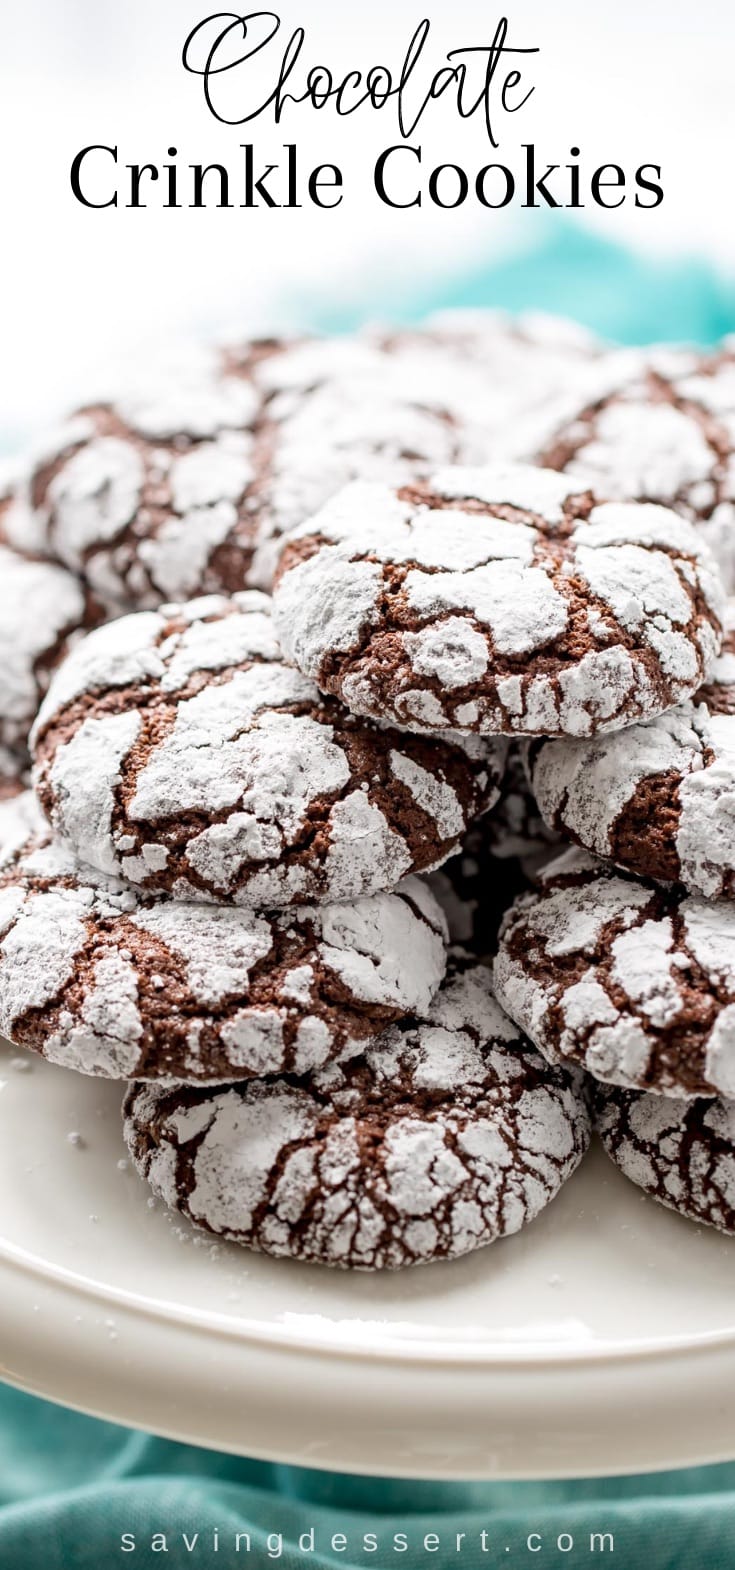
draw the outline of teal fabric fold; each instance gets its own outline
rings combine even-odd
[[[735,1562],[735,1464],[628,1478],[541,1483],[442,1483],[338,1476],[202,1451],[89,1419],[9,1389],[0,1390],[0,1565],[11,1570],[108,1570],[109,1565],[207,1567],[280,1564],[288,1570],[333,1567],[435,1566],[435,1570],[499,1570],[520,1561],[533,1566],[609,1564],[647,1570],[729,1570]]]
[[[367,318],[415,322],[432,311],[454,306],[518,311],[532,309],[568,315],[605,338],[626,344],[666,341],[710,345],[735,329],[735,277],[718,272],[700,258],[643,256],[562,218],[537,215],[513,253],[490,264],[481,259],[456,263],[456,271],[439,278],[418,274],[406,282],[403,273],[378,269],[355,301],[338,296],[312,311],[323,331],[351,330]]]

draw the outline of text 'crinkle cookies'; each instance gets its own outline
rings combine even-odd
[[[699,1099],[686,1104],[668,1097],[632,1092],[600,1085],[594,1089],[595,1127],[609,1156],[625,1176],[665,1206],[694,1221],[714,1227],[735,1236],[735,1101],[723,1099]]]
[[[685,1098],[735,1094],[735,904],[729,901],[707,901],[676,887],[639,881],[579,850],[564,853],[539,874],[539,890],[520,896],[505,918],[494,964],[495,987],[502,1005],[549,1060],[575,1062],[603,1082]]]
[[[528,467],[498,466],[484,469],[443,471],[428,483],[401,489],[358,483],[345,489],[308,523],[295,530],[283,548],[274,601],[276,623],[286,656],[326,691],[337,695],[354,711],[418,730],[584,736],[625,726],[663,711],[696,690],[720,647],[724,597],[711,555],[692,526],[662,507],[598,502],[590,492],[572,492],[565,476]]]
[[[439,864],[457,848],[467,824],[496,798],[505,758],[505,743],[473,738],[432,742],[359,720],[283,661],[270,617],[270,601],[256,590],[230,598],[214,597],[121,618],[85,640],[59,671],[33,729],[37,788],[50,820],[83,859],[104,872],[187,899],[213,899],[259,907],[282,906],[309,899],[342,900],[391,888],[407,873]]]
[[[185,1087],[132,1086],[125,1103],[125,1136],[136,1167],[166,1203],[212,1233],[269,1253],[336,1266],[367,1269],[392,1268],[463,1255],[504,1235],[516,1232],[550,1201],[581,1160],[589,1140],[589,1116],[579,1081],[563,1069],[549,1067],[530,1047],[494,1001],[488,970],[478,966],[452,973],[423,1019],[391,1028],[357,1061],[336,1063],[305,1080],[278,1078],[211,1093]]]
[[[729,602],[725,650],[713,667],[708,684],[690,701],[654,719],[613,734],[582,741],[556,740],[534,742],[528,745],[527,764],[535,797],[548,825],[591,851],[643,876],[676,881],[709,898],[735,896],[735,604]]]
[[[29,795],[0,805],[0,1031],[15,1043],[80,1072],[122,1079],[171,1077],[218,1082],[277,1072],[309,1072],[338,1054],[355,1050],[400,1016],[427,1008],[446,971],[445,925],[436,901],[420,879],[406,879],[395,892],[342,905],[306,906],[284,912],[259,912],[146,896],[81,864],[47,831]]]

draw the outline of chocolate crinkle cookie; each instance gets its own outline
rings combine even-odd
[[[13,519],[24,509],[14,497],[0,498],[0,743],[5,759],[16,758],[19,772],[28,764],[27,743],[31,725],[55,667],[80,635],[101,620],[101,609],[79,579],[62,567],[21,553],[7,542]],[[12,777],[12,765],[1,770],[4,778]]]
[[[362,1058],[333,1064],[306,1079],[280,1077],[210,1093],[187,1087],[131,1086],[124,1108],[125,1136],[135,1165],[165,1203],[211,1233],[271,1254],[356,1269],[395,1268],[463,1255],[515,1231],[538,1215],[577,1166],[589,1143],[589,1118],[581,1087],[574,1075],[544,1063],[497,1006],[485,968],[454,969],[424,1017],[387,1030]]]
[[[285,347],[283,352],[262,360],[256,374],[263,405],[263,464],[253,496],[257,522],[250,580],[258,586],[271,587],[281,537],[321,507],[332,494],[357,477],[398,485],[443,463],[478,460],[487,456],[489,433],[482,423],[481,393],[487,382],[481,371],[425,339],[411,341],[400,335],[362,335],[311,340]]]
[[[667,1097],[597,1086],[594,1100],[596,1129],[609,1156],[625,1176],[666,1207],[698,1223],[708,1225],[735,1236],[735,1100],[701,1099],[685,1104]]]
[[[735,604],[729,603],[725,647],[707,682],[693,700],[641,725],[586,741],[541,741],[528,744],[528,766],[533,789],[548,825],[589,850],[643,876],[679,882],[707,898],[735,897]]]
[[[391,1021],[428,1006],[446,968],[444,920],[432,894],[418,879],[406,879],[394,893],[332,906],[307,906],[287,912],[258,912],[138,895],[131,887],[79,864],[33,813],[32,800],[23,798],[0,805],[0,1032],[66,1068],[115,1079],[172,1077],[216,1083],[276,1072],[309,1072],[339,1054],[355,1051]]]
[[[308,523],[293,531],[282,552],[274,602],[276,623],[287,657],[326,691],[338,695],[350,709],[416,730],[585,736],[619,728],[661,712],[696,691],[721,644],[724,596],[712,557],[693,527],[668,510],[650,505],[599,502],[591,492],[572,491],[565,476],[521,465],[441,471],[430,482],[397,489],[360,483],[349,486]]]
[[[58,673],[34,727],[35,780],[41,800],[53,824],[82,859],[141,888],[169,891],[178,897],[278,907],[310,899],[338,901],[392,888],[405,874],[439,864],[456,849],[470,820],[495,800],[505,758],[505,743],[474,738],[432,742],[354,718],[336,699],[323,697],[313,682],[285,664],[275,637],[268,598],[255,590],[226,599],[216,596],[123,618],[99,630],[79,646]]]
[[[145,379],[111,399],[84,407],[30,452],[24,492],[28,507],[13,532],[13,542],[54,558],[83,575],[113,615],[132,605],[146,606],[208,590],[230,591],[242,587],[252,558],[253,530],[248,503],[255,475],[259,399],[250,372],[260,350],[253,344],[251,354],[236,365],[225,352],[204,349],[175,358],[168,364],[147,367]]]
[[[167,363],[148,364],[144,378],[79,411],[31,452],[24,490],[29,506],[13,540],[20,548],[47,555],[83,575],[112,613],[210,593],[270,586],[280,537],[324,504],[331,494],[358,476],[398,485],[447,463],[485,461],[520,402],[540,400],[571,362],[592,357],[597,346],[563,324],[519,323],[489,315],[478,338],[458,328],[400,333],[376,330],[352,336],[306,340],[255,340],[227,347],[184,351]]]
[[[251,493],[255,534],[250,580],[257,586],[271,587],[281,537],[316,511],[340,488],[355,478],[401,485],[446,464],[484,462],[504,447],[519,410],[540,404],[572,367],[577,375],[598,356],[601,347],[593,338],[566,322],[529,313],[515,319],[493,312],[476,311],[471,322],[461,313],[448,313],[417,328],[396,330],[372,328],[351,336],[321,338],[281,346],[280,352],[259,355],[253,374],[261,399],[258,475]]]
[[[727,339],[715,353],[706,354],[674,349],[621,351],[589,368],[582,384],[562,383],[558,399],[550,398],[535,431],[532,419],[520,445],[525,455],[548,467],[564,471],[573,485],[598,489],[611,499],[636,498],[668,505],[699,526],[720,564],[729,589],[735,589],[735,340]]]
[[[504,1007],[550,1061],[579,1063],[600,1081],[680,1098],[735,1094],[735,905],[728,901],[707,901],[680,888],[640,881],[578,850],[567,851],[541,872],[537,891],[520,896],[504,921],[494,965],[496,992]]]

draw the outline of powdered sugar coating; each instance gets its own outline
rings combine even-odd
[[[582,851],[569,850],[541,872],[539,891],[521,896],[506,917],[494,966],[496,993],[505,1008],[550,1061],[576,1061],[602,1082],[684,1098],[735,1094],[735,906],[729,901],[706,901],[679,888],[635,880]]]
[[[345,900],[393,887],[408,873],[441,863],[455,850],[470,819],[495,799],[504,763],[504,743],[429,742],[354,719],[335,699],[324,699],[312,681],[284,664],[273,630],[268,598],[253,590],[226,600],[216,597],[123,618],[88,638],[60,670],[34,727],[35,783],[50,820],[83,860],[138,887],[174,892],[184,897],[276,908],[309,900]]]
[[[647,722],[614,734],[583,741],[543,741],[526,746],[526,760],[537,802],[549,827],[575,840],[589,850],[644,876],[675,880],[710,899],[735,896],[735,690],[733,605],[729,602],[725,648],[705,687],[695,699]]]
[[[329,338],[291,346],[282,354],[259,359],[253,375],[265,394],[270,465],[258,492],[259,530],[252,581],[267,587],[272,583],[280,538],[323,505],[337,490],[355,478],[400,485],[451,463],[482,463],[505,451],[519,413],[540,406],[565,374],[580,375],[601,351],[598,342],[571,324],[530,314],[514,319],[497,312],[478,311],[471,314],[447,312],[416,329],[368,329],[350,338]]]
[[[264,394],[270,459],[258,491],[258,535],[252,570],[253,581],[268,588],[272,581],[280,538],[324,504],[331,495],[357,476],[399,485],[415,472],[425,473],[438,464],[453,461],[487,439],[473,421],[479,413],[473,397],[481,380],[479,373],[463,366],[451,366],[441,356],[409,353],[399,343],[365,339],[324,339],[294,346],[260,364],[255,375]]]
[[[498,465],[484,469],[441,471],[426,485],[400,490],[360,482],[348,487],[285,543],[274,599],[275,620],[287,657],[326,691],[338,695],[354,712],[388,719],[415,730],[588,736],[658,713],[695,691],[720,647],[725,599],[711,557],[689,524],[659,506],[598,502],[591,493],[570,493],[566,476],[521,466]]]
[[[70,647],[80,632],[93,625],[98,616],[97,608],[82,584],[63,568],[22,555],[7,545],[0,543],[0,744],[22,758],[25,754],[29,731],[54,667]]]
[[[446,463],[483,461],[505,448],[519,412],[542,406],[567,369],[576,376],[599,354],[599,345],[570,324],[528,316],[517,321],[490,313],[475,313],[472,325],[458,317],[411,331],[370,330],[353,336],[300,341],[258,340],[220,348],[189,347],[160,364],[148,362],[143,377],[76,413],[30,455],[29,514],[16,542],[85,572],[98,595],[113,609],[148,606],[206,591],[233,591],[247,585],[270,588],[280,536],[324,504],[332,493],[358,476],[398,484]]]
[[[587,1110],[575,1076],[547,1067],[496,1006],[486,969],[455,970],[423,1017],[389,1029],[359,1059],[333,1064],[304,1081],[277,1079],[210,1094],[178,1088],[131,1086],[124,1109],[125,1137],[136,1166],[166,1203],[209,1231],[261,1251],[346,1268],[395,1268],[464,1254],[521,1228],[550,1201],[584,1155],[590,1134]]]
[[[625,1176],[670,1209],[698,1223],[712,1226],[729,1235],[735,1235],[735,1100],[699,1100],[683,1106],[681,1102],[665,1097],[599,1087],[595,1097],[595,1125],[606,1151]]]
[[[27,835],[6,836],[0,871],[0,1030],[15,1042],[79,1072],[115,1078],[176,1078],[198,1082],[220,1082],[277,1072],[308,1072],[340,1053],[354,1051],[394,1019],[429,1004],[446,970],[445,926],[429,890],[407,878],[394,893],[332,906],[305,906],[287,913],[250,911],[139,895],[128,885],[79,864],[61,842],[31,819]]]
[[[526,455],[566,473],[572,484],[602,489],[610,498],[652,500],[672,507],[699,526],[717,558],[729,590],[735,589],[735,348],[727,342],[712,354],[702,355],[684,351],[624,351],[597,367],[598,386],[564,393],[557,405],[550,399],[545,413],[520,444]]]
[[[255,477],[254,432],[260,405],[246,362],[234,366],[224,351],[201,348],[173,358],[168,364],[149,364],[141,381],[118,390],[108,401],[88,406],[50,434],[29,454],[29,472],[25,492],[29,514],[13,538],[81,573],[113,615],[130,604],[145,606],[207,590],[242,588],[252,554],[252,532],[246,503]]]

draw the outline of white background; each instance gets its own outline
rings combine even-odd
[[[371,190],[371,168],[380,149],[398,139],[391,114],[362,113],[347,121],[297,108],[281,131],[265,118],[250,130],[217,126],[204,105],[200,83],[180,66],[181,45],[190,27],[217,6],[204,0],[5,0],[0,58],[0,119],[4,223],[0,421],[6,433],[23,433],[90,388],[121,352],[137,356],[169,334],[228,326],[265,327],[298,319],[324,296],[356,300],[369,281],[371,297],[409,295],[416,274],[459,274],[465,264],[534,242],[544,218],[536,214],[492,213],[470,202],[461,211],[390,212]],[[735,148],[735,95],[732,88],[735,9],[727,0],[559,0],[510,0],[496,8],[468,0],[430,6],[427,0],[375,0],[363,6],[332,0],[270,1],[281,16],[283,42],[296,24],[307,27],[304,61],[344,68],[382,61],[397,69],[415,25],[428,13],[433,27],[428,58],[436,68],[449,47],[489,41],[503,12],[510,18],[510,42],[541,47],[528,73],[536,88],[532,101],[502,129],[499,159],[518,165],[520,141],[532,140],[549,160],[562,162],[576,141],[587,164],[661,162],[667,196],[656,211],[585,209],[580,221],[649,252],[697,252],[735,272],[729,149]],[[345,171],[345,202],[335,211],[129,210],[85,211],[70,194],[69,167],[77,149],[90,142],[118,143],[121,162],[164,161],[169,142],[179,147],[179,162],[236,161],[238,142],[254,140],[265,161],[288,139],[298,140],[302,165],[335,160]],[[490,156],[479,122],[464,127],[442,106],[421,125],[425,167],[452,157],[471,170]]]

